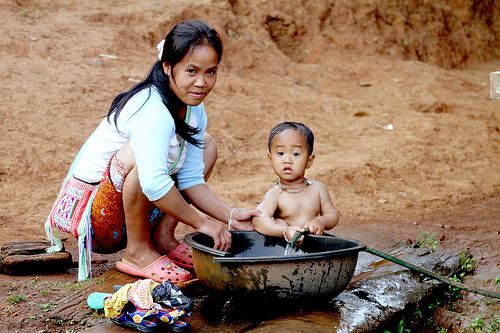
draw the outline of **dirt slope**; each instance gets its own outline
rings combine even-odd
[[[213,191],[233,205],[254,207],[275,179],[266,159],[267,133],[279,121],[293,120],[307,123],[316,134],[316,161],[307,175],[327,183],[341,216],[340,231],[354,228],[399,239],[417,238],[421,231],[436,232],[442,247],[452,250],[470,249],[479,262],[477,274],[470,282],[491,289],[498,288],[493,279],[500,277],[499,221],[500,163],[500,100],[489,100],[489,73],[500,69],[500,3],[493,1],[328,1],[270,0],[238,1],[208,0],[165,2],[123,1],[48,1],[9,0],[1,2],[0,70],[2,101],[0,105],[0,243],[15,240],[38,240],[44,237],[43,222],[74,154],[106,112],[113,97],[143,77],[156,59],[156,44],[174,23],[183,18],[203,18],[217,27],[224,36],[226,52],[217,86],[206,102],[210,130],[219,145],[219,160],[210,182]],[[449,330],[467,326],[478,310],[466,302],[464,306],[471,313]],[[10,291],[2,288],[2,296]]]

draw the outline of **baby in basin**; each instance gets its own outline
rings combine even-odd
[[[326,185],[316,180],[305,178],[305,170],[311,167],[315,157],[313,153],[314,136],[311,130],[302,123],[292,122],[284,122],[275,126],[271,131],[268,140],[269,158],[273,170],[278,177],[277,184],[267,191],[257,209],[261,214],[253,219],[254,229],[262,234],[279,237],[284,237],[287,242],[291,239],[296,231],[302,231],[308,227],[310,234],[321,235],[326,230],[331,229],[337,225],[339,219],[337,211],[333,205]]]

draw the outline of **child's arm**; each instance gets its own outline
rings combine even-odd
[[[308,227],[311,234],[321,235],[326,230],[332,229],[334,227],[338,224],[339,218],[338,213],[333,204],[330,197],[327,186],[321,182],[317,182],[319,187],[321,211],[319,215],[305,223],[304,227]]]
[[[265,235],[280,237],[282,236],[288,225],[282,220],[275,220],[273,216],[277,208],[278,202],[278,192],[276,186],[267,192],[266,193],[261,203],[257,206],[257,210],[260,212],[259,216],[253,218],[254,230]]]

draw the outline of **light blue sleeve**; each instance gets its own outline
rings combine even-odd
[[[180,190],[186,189],[199,184],[205,183],[204,174],[203,149],[191,144],[188,144],[187,149],[187,154],[183,165],[179,171],[177,172],[178,188]],[[197,106],[192,108],[192,111],[199,120],[198,125],[200,131],[196,136],[199,142],[203,142],[204,135],[207,124],[207,119],[203,104]]]
[[[137,112],[137,107],[133,108],[126,125],[128,130],[130,143],[135,157],[140,185],[143,192],[150,201],[155,201],[163,197],[175,185],[169,174],[167,162],[170,138],[175,135],[175,126],[174,121],[165,105],[162,103],[161,98],[156,91],[152,90],[151,95]]]

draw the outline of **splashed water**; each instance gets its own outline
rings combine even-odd
[[[222,322],[226,322],[227,320],[235,310],[235,301],[233,297],[234,296],[230,296],[228,300],[224,303],[222,310],[222,316],[221,320]]]
[[[293,248],[294,247],[291,243],[287,243],[287,245],[284,252],[284,256],[288,256]]]
[[[293,254],[304,254],[308,253],[300,249],[295,248],[291,243],[287,243],[287,245],[285,249],[284,256],[289,256],[292,251],[293,248],[293,251],[294,249]]]

